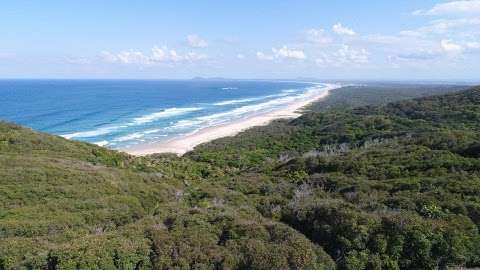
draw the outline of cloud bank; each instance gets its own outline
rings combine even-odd
[[[136,50],[132,50],[122,51],[117,53],[113,53],[106,51],[102,52],[102,56],[103,60],[110,63],[121,64],[151,65],[163,63],[170,63],[193,62],[201,60],[208,58],[205,54],[200,54],[193,52],[188,52],[182,54],[173,49],[169,49],[165,46],[161,47],[154,46],[151,50],[150,54],[147,55],[140,51]]]
[[[197,48],[203,48],[208,47],[208,42],[199,37],[199,36],[195,34],[191,34],[187,36],[187,41],[190,47]]]
[[[307,58],[306,55],[303,50],[295,49],[290,49],[286,46],[281,47],[277,49],[278,48],[272,48],[272,53],[274,54],[268,55],[262,52],[257,52],[256,55],[258,59],[263,60],[280,60],[284,59],[297,60],[304,60]]]
[[[417,10],[412,13],[415,15],[427,15],[431,16],[452,15],[480,15],[480,0],[465,0],[463,1],[453,1],[445,3],[438,4],[427,10]]]
[[[340,23],[336,23],[338,24],[333,25],[332,29],[334,33],[338,34],[339,35],[352,36],[356,34],[352,29],[345,27]]]

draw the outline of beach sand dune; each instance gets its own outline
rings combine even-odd
[[[340,85],[330,84],[326,84],[326,86],[320,94],[303,100],[290,103],[286,107],[265,113],[252,116],[225,124],[201,129],[191,134],[164,142],[148,143],[133,146],[122,150],[130,154],[140,156],[158,153],[174,153],[178,155],[182,155],[191,150],[196,146],[219,138],[233,136],[251,127],[267,125],[272,121],[276,119],[287,119],[296,118],[301,115],[301,109],[313,102],[317,101],[328,96],[329,92],[340,87]]]

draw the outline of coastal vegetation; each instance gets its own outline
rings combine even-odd
[[[182,157],[164,154],[136,157],[92,145],[32,131],[9,123],[0,123],[0,269],[391,269],[447,269],[457,267],[480,267],[480,88],[445,86],[377,84],[362,86],[352,86],[333,91],[327,99],[312,105],[297,119],[276,121],[267,126],[250,129],[234,137],[224,138],[202,145]]]

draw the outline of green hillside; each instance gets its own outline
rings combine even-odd
[[[290,265],[297,268],[322,268],[332,265],[332,261],[320,248],[286,225],[263,218],[243,194],[209,182],[208,177],[223,176],[222,171],[209,165],[171,157],[135,158],[88,144],[68,141],[64,139],[34,132],[10,124],[2,123],[0,129],[0,238],[0,269],[173,269],[220,269],[259,268],[271,265]]]
[[[7,123],[0,123],[0,269],[445,269],[458,266],[480,267],[480,87],[450,94],[399,101],[395,100],[460,90],[458,87],[379,86],[358,88],[348,87],[333,93],[326,101],[315,104],[301,117],[292,121],[277,121],[266,127],[253,128],[234,137],[221,139],[198,147],[182,158],[166,155],[137,158],[96,146],[35,132]]]

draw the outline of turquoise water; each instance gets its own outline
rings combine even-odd
[[[302,82],[211,80],[157,81],[125,80],[0,80],[0,119],[12,122],[41,131],[62,136],[66,138],[94,143],[112,148],[122,148],[141,143],[164,141],[176,137],[192,133],[199,129],[218,125],[277,109],[287,104],[320,92],[325,85]]]

